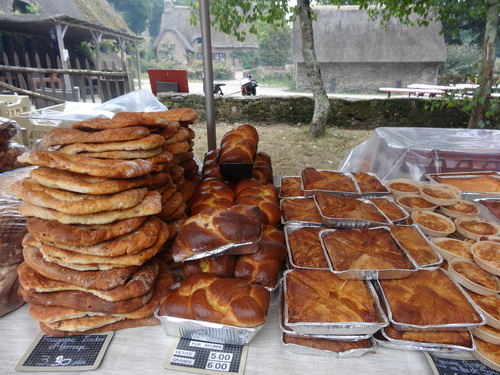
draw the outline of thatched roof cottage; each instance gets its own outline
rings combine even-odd
[[[156,53],[159,61],[165,60],[166,54],[177,63],[184,67],[190,59],[202,59],[202,44],[201,27],[199,23],[196,25],[190,25],[189,20],[192,9],[186,6],[174,6],[170,0],[165,0],[159,35],[155,42]],[[255,35],[248,33],[245,40],[241,42],[234,37],[218,31],[212,25],[211,32],[212,56],[213,61],[225,61],[235,69],[241,69],[242,65],[235,52],[252,53],[257,50],[258,46]]]
[[[411,83],[436,84],[439,65],[446,60],[446,49],[440,23],[433,22],[427,27],[409,27],[392,18],[389,22],[386,29],[382,28],[378,20],[371,20],[365,9],[361,10],[356,6],[318,6],[313,9],[317,14],[317,20],[313,22],[313,29],[316,55],[320,64],[324,83],[327,91],[350,91],[365,92],[376,91],[381,86],[396,87],[404,87]],[[297,20],[293,26],[292,59],[294,64],[297,90],[306,90],[309,86],[302,51],[300,28]]]

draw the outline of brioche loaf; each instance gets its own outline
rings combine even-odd
[[[265,322],[266,316],[270,301],[269,291],[261,286],[253,285],[249,281],[237,278],[220,278],[216,276],[207,274],[195,274],[182,281],[179,287],[160,303],[159,314],[183,318],[217,323],[246,328],[260,326]]]
[[[222,145],[219,150],[219,156],[218,160],[219,164],[226,163],[252,163],[255,157],[257,150],[257,145],[251,141],[245,139],[235,142],[227,142]]]
[[[219,277],[232,277],[237,257],[236,255],[222,255],[220,256],[207,257],[195,260],[184,262],[182,265],[182,270],[184,275],[187,276],[200,273],[206,273],[215,275]]]
[[[242,243],[255,242],[259,240],[262,234],[262,222],[260,209],[255,206],[236,205],[229,208],[215,207],[209,208],[198,214],[190,217],[184,221],[172,246],[172,251],[173,261],[178,262],[187,259],[195,254],[210,251],[231,244],[237,245]]]

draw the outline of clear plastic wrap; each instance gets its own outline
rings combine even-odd
[[[500,131],[496,130],[476,129],[420,128],[395,128],[381,127],[373,131],[368,140],[353,148],[340,164],[338,170],[346,172],[373,172],[381,179],[386,180],[397,178],[408,178],[419,181],[427,180],[425,173],[496,170],[500,170]]]

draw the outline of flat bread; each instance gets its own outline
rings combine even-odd
[[[165,230],[160,219],[156,217],[149,217],[140,227],[129,233],[104,241],[89,246],[79,245],[70,245],[56,241],[54,242],[48,242],[44,237],[38,238],[31,233],[24,237],[23,244],[34,246],[41,242],[47,245],[83,254],[113,257],[128,254],[135,254],[146,248],[153,246],[159,235],[160,230]]]
[[[32,169],[29,176],[41,185],[52,188],[87,194],[114,194],[126,190],[143,186],[150,188],[168,183],[171,179],[170,175],[166,172],[154,173],[150,173],[144,176],[127,179],[113,179],[101,177],[97,177],[71,172],[41,167]]]
[[[108,224],[94,225],[70,225],[61,223],[55,220],[47,220],[35,217],[26,217],[28,231],[45,242],[52,242],[63,243],[68,245],[83,246],[89,246],[121,236],[131,232],[139,228],[148,217],[142,216],[112,222]]]
[[[111,119],[105,118],[101,118],[97,117],[81,121],[75,122],[69,127],[73,129],[92,130],[97,130],[114,129],[123,127],[119,122]]]
[[[98,212],[130,208],[140,203],[148,193],[148,189],[145,187],[126,190],[115,194],[93,195],[77,193],[64,190],[45,187],[28,177],[14,183],[11,187],[11,192],[24,201],[39,206],[56,210],[63,213],[84,215]]]
[[[148,326],[159,325],[160,321],[153,315],[145,318],[135,319],[124,319],[117,322],[105,325],[99,328],[90,329],[80,332],[71,332],[51,329],[42,322],[39,323],[41,331],[45,334],[54,337],[65,337],[72,336],[78,334],[87,334],[105,332],[109,331],[113,331],[130,328]]]
[[[165,139],[165,144],[170,144],[180,142],[189,139],[190,135],[190,133],[187,127],[180,127],[178,131],[170,137],[169,137]]]
[[[183,124],[190,124],[194,122],[198,117],[197,111],[191,108],[183,107],[185,108],[176,108],[161,112],[157,112],[166,120],[171,121],[177,121]]]
[[[62,281],[52,280],[41,275],[28,266],[26,262],[20,264],[17,271],[18,272],[20,285],[26,290],[33,291],[41,293],[61,291],[84,291],[92,294],[107,301],[119,301],[141,296],[150,291],[159,272],[159,267],[157,263],[153,261],[146,264],[133,274],[126,284],[108,290],[104,290],[85,288]]]
[[[114,268],[109,270],[87,271],[84,272],[70,269],[55,263],[44,260],[42,254],[36,247],[26,245],[23,249],[23,253],[25,261],[34,271],[50,279],[55,280],[62,281],[80,286],[84,288],[89,288],[107,290],[115,288],[124,285],[134,272],[135,273],[141,266],[134,266],[119,268]]]
[[[163,146],[166,140],[162,136],[155,134],[151,134],[143,138],[126,141],[118,142],[94,143],[76,143],[60,147],[57,152],[74,155],[82,153],[100,153],[106,151],[114,151],[151,150]]]
[[[90,293],[81,291],[71,291],[49,292],[40,293],[34,291],[30,291],[20,287],[19,292],[25,302],[51,306],[62,306],[81,310],[96,311],[108,313],[121,313],[133,311],[145,305],[153,297],[153,290],[142,296],[120,301],[107,301]]]
[[[178,108],[164,111],[150,112],[120,112],[115,114],[112,119],[121,123],[125,126],[132,126],[141,125],[146,126],[161,127],[163,123],[173,122],[186,123],[193,123],[198,117],[198,112],[191,108]]]
[[[26,244],[36,247],[40,250],[45,260],[56,263],[62,266],[73,269],[82,271],[93,270],[104,270],[114,268],[134,266],[140,266],[152,258],[161,251],[169,235],[167,225],[161,221],[161,228],[156,241],[153,245],[134,254],[128,254],[112,257],[78,253],[44,244],[38,241],[30,239]],[[26,237],[30,237],[28,234]]]
[[[187,140],[185,140],[178,142],[164,145],[163,148],[173,154],[178,154],[186,152],[190,150],[191,146]]]
[[[154,282],[152,298],[144,305],[137,309],[130,312],[120,313],[111,315],[117,316],[129,319],[138,319],[147,317],[153,314],[158,302],[170,294],[172,290],[168,288],[174,283],[173,273],[163,261],[155,261],[160,269]],[[105,313],[73,309],[59,306],[48,306],[44,305],[30,304],[30,313],[33,318],[44,323],[51,323],[62,320],[67,319],[79,318],[87,316],[100,315],[105,315]]]
[[[68,128],[56,128],[49,131],[42,139],[40,144],[44,147],[49,147],[80,143],[97,143],[118,142],[129,141],[146,137],[151,134],[150,130],[144,127],[131,127],[118,130],[114,129],[110,129],[97,132],[86,132],[81,130]]]
[[[64,224],[84,224],[88,225],[99,224],[108,224],[116,221],[135,217],[155,215],[161,211],[161,198],[159,193],[155,191],[150,191],[140,203],[133,207],[119,210],[104,211],[91,214],[81,215],[62,213],[53,209],[37,206],[27,202],[23,202],[19,208],[20,215],[31,217],[36,217],[48,220],[56,220]]]
[[[151,132],[155,134],[158,134],[164,137],[164,138],[168,138],[174,135],[180,128],[181,127],[179,122],[175,121],[170,121],[168,127],[154,128],[150,128]]]
[[[122,159],[127,160],[140,159],[144,159],[152,157],[157,155],[163,152],[163,147],[158,147],[153,149],[147,150],[135,150],[123,151],[119,150],[115,151],[89,152],[90,153],[85,152],[78,154],[86,157],[98,158],[103,159]]]
[[[74,155],[69,155],[56,152],[38,150],[24,153],[17,158],[18,162],[22,164],[32,165],[85,174],[98,177],[117,178],[131,178],[143,176],[153,171],[154,167],[152,163],[146,160],[139,159],[131,160],[100,159]]]

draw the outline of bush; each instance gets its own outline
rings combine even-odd
[[[446,75],[469,74],[473,72],[474,68],[476,68],[480,62],[482,57],[482,52],[479,46],[472,44],[464,44],[460,45],[449,45],[447,48],[447,61],[440,66],[440,74]]]

